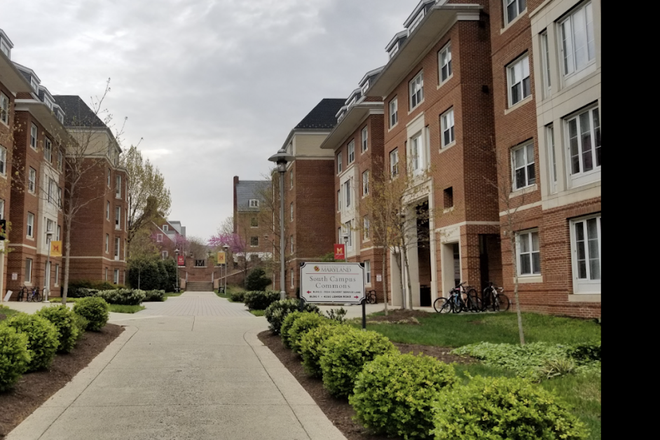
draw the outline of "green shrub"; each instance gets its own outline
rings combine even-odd
[[[244,296],[244,302],[248,309],[253,310],[264,310],[270,305],[274,302],[279,300],[280,296],[280,293],[275,291],[247,291]]]
[[[390,353],[394,354],[399,352],[388,338],[374,331],[355,331],[331,336],[323,343],[323,350],[320,362],[324,387],[333,395],[337,397],[348,396],[353,393],[354,382],[358,374],[366,363],[372,360],[379,355]]]
[[[312,329],[302,336],[300,343],[300,353],[302,357],[304,370],[313,377],[322,378],[322,373],[320,363],[320,359],[323,353],[323,344],[327,338],[336,334],[359,330],[347,325],[341,325],[338,321],[327,320],[324,324]]]
[[[284,346],[290,349],[292,348],[290,341],[289,330],[292,326],[295,321],[302,316],[304,312],[300,312],[298,309],[294,311],[289,313],[284,319],[281,326],[280,331],[280,335]]]
[[[582,343],[576,344],[572,346],[567,349],[567,354],[576,361],[577,364],[582,365],[590,362],[597,361],[601,361],[601,342],[596,343]]]
[[[145,294],[145,299],[142,301],[164,301],[165,299],[165,290],[160,289],[162,290],[149,290],[144,292]]]
[[[229,298],[230,298],[232,302],[244,302],[245,291],[238,291],[234,292],[230,292],[229,294]]]
[[[28,349],[28,338],[27,334],[18,332],[13,328],[7,325],[0,325],[0,392],[3,392],[11,388],[27,370],[31,359]]]
[[[83,336],[85,331],[86,331],[89,324],[89,321],[84,317],[74,312],[73,316],[74,318],[74,322],[76,326],[79,330],[78,339],[79,339]]]
[[[131,289],[121,288],[123,289],[103,290],[99,291],[95,296],[102,298],[109,304],[130,305],[140,305],[146,296],[144,291],[139,289]]]
[[[53,324],[57,327],[59,344],[58,352],[68,353],[74,348],[76,343],[80,336],[80,330],[78,325],[76,325],[75,318],[76,314],[65,305],[45,307],[37,311],[35,315],[43,317]]]
[[[491,377],[485,378],[477,376],[465,386],[456,387],[450,392],[440,393],[434,407],[437,412],[434,418],[434,427],[435,440],[475,440],[479,439],[498,440],[512,439],[567,440],[577,440],[586,438],[587,434],[584,426],[555,395],[525,379],[517,378]]]
[[[347,313],[347,310],[342,307],[338,308],[340,309],[331,309],[326,311],[326,314],[327,318],[336,321],[343,323],[347,320],[346,319],[345,317]]]
[[[269,327],[273,333],[280,334],[282,324],[287,315],[292,312],[300,309],[300,300],[296,298],[288,298],[290,299],[277,300],[265,309],[264,315],[269,323]],[[317,305],[304,302],[303,311],[321,313]]]
[[[303,312],[299,319],[295,320],[288,331],[290,345],[293,351],[301,355],[301,347],[300,343],[303,336],[312,329],[324,324],[328,319],[317,313]]]
[[[266,289],[271,283],[271,279],[266,276],[265,271],[261,268],[254,268],[247,277],[245,281],[245,286],[248,291],[262,291]]]
[[[417,438],[430,438],[433,425],[432,403],[443,389],[454,387],[459,382],[453,367],[430,356],[397,353],[378,356],[372,361],[365,364],[355,381],[354,394],[349,397],[349,402],[355,411],[357,420],[364,426],[379,434],[402,437],[406,439]]]
[[[89,298],[84,298],[74,304],[73,311],[88,320],[88,324],[87,329],[93,331],[99,331],[104,326],[105,326],[109,318],[109,305],[103,298],[97,297],[91,297]]]
[[[56,326],[46,319],[40,316],[22,313],[12,317],[7,321],[6,325],[13,328],[20,333],[24,333],[27,337],[27,348],[30,355],[30,360],[27,371],[35,371],[49,367],[55,355],[59,345],[58,337],[59,335]]]

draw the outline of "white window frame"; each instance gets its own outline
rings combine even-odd
[[[61,226],[59,225],[57,225],[56,232],[56,240],[59,241],[61,240]]]
[[[259,200],[257,199],[249,199],[249,207],[252,208],[259,208]]]
[[[107,179],[107,187],[110,188],[111,188],[111,170],[112,169],[108,168]]]
[[[28,179],[28,192],[34,194],[36,193],[37,171],[33,168],[29,166]]]
[[[348,240],[346,244],[347,249],[352,249],[353,247],[353,236],[352,238],[353,233],[351,223],[351,221],[349,221],[344,224],[344,231],[348,237]]]
[[[119,284],[119,276],[120,272],[119,269],[114,269],[113,276],[113,283],[115,284]]]
[[[529,54],[526,53],[515,60],[508,65],[507,66],[507,88],[509,107],[512,107],[521,102],[532,95],[531,86],[531,81],[529,61]]]
[[[105,253],[109,253],[109,234],[106,234],[105,237]]]
[[[599,107],[593,106],[569,117],[564,119],[566,138],[566,148],[568,173],[571,178],[573,183],[577,185],[589,183],[597,179],[600,173],[601,167],[599,161],[600,147],[600,116]],[[587,150],[584,136],[587,132],[582,131],[587,127],[583,127],[584,122],[583,115],[587,115],[586,122],[589,123],[588,131],[588,137],[590,144]],[[591,159],[591,169],[585,171],[585,158]],[[573,138],[572,127],[572,122],[575,122],[575,135]],[[576,172],[576,164],[579,169]]]
[[[163,234],[158,233],[156,236],[156,241],[160,243],[161,242],[163,241]]]
[[[38,130],[37,126],[33,123],[31,123],[30,134],[30,147],[34,149],[35,151],[37,150],[38,136]]]
[[[337,192],[337,212],[341,211],[342,203],[342,199],[341,190],[340,188]]]
[[[361,152],[363,153],[368,150],[368,127],[366,126],[362,128],[361,135]]]
[[[518,276],[537,276],[541,275],[541,266],[540,247],[539,234],[538,230],[527,230],[529,231],[518,232],[516,235],[516,253]],[[523,264],[524,261],[528,264]]]
[[[533,142],[530,141],[511,149],[512,188],[513,192],[536,184],[535,154]],[[524,180],[519,184],[518,179],[520,177]]]
[[[290,274],[290,287],[293,288],[295,287],[295,273],[293,269],[291,269]]]
[[[25,282],[27,283],[31,283],[32,281],[32,276],[33,260],[30,258],[26,258],[25,263],[25,269],[26,273],[25,276]]]
[[[7,150],[4,146],[0,146],[0,175],[5,176],[7,175]]]
[[[601,294],[602,261],[601,257],[602,249],[601,214],[599,214],[584,217],[570,221],[571,253],[572,262],[573,292],[577,294]],[[588,223],[594,219],[593,225],[596,229],[589,230]],[[580,247],[582,251],[582,255],[580,255]]]
[[[110,203],[108,200],[106,203],[106,220],[110,221]]]
[[[582,71],[590,65],[595,62],[596,55],[595,44],[595,37],[592,2],[590,1],[573,10],[567,17],[558,22],[558,32],[560,56],[562,67],[562,73],[564,77],[569,77],[578,72]],[[580,39],[585,39],[583,47],[576,47],[576,41]],[[579,57],[579,52],[586,50],[586,58]]]
[[[29,238],[34,238],[34,229],[35,225],[34,224],[35,220],[35,216],[33,213],[29,212],[27,214],[27,222],[26,237]]]
[[[453,107],[441,115],[441,143],[442,149],[455,143],[455,128],[454,111]]]
[[[121,206],[116,206],[115,209],[115,230],[120,230],[121,228]]]
[[[44,137],[44,158],[49,164],[52,163],[52,142],[48,137]]]
[[[390,164],[390,174],[391,178],[394,178],[398,176],[400,172],[399,168],[398,147],[389,152]]]
[[[121,253],[121,241],[120,237],[116,236],[115,235],[114,250],[114,259],[118,261]]]
[[[290,169],[289,171],[289,175],[290,189],[292,189],[294,185],[294,176],[293,169]]]
[[[55,264],[55,273],[54,286],[59,286],[59,278],[60,266],[59,264]]]
[[[411,111],[420,105],[424,101],[423,84],[423,69],[409,82],[409,107]]]
[[[552,87],[550,68],[550,54],[549,49],[548,34],[547,30],[543,30],[539,35],[539,43],[541,52],[540,56],[541,62],[541,67],[543,91],[543,97],[546,98],[551,95]]]
[[[398,101],[397,97],[394,97],[389,103],[389,125],[390,129],[397,125],[398,123]]]
[[[444,83],[451,78],[453,73],[452,69],[451,54],[451,44],[449,41],[438,53],[438,68],[439,80],[438,84],[440,85]]]
[[[290,221],[293,221],[294,219],[294,205],[292,201],[290,204]]]
[[[411,137],[408,143],[409,155],[409,165],[413,175],[417,175],[421,174],[425,167],[424,165],[425,163],[425,148],[423,140],[423,134],[420,130],[420,132]]]
[[[362,174],[362,196],[364,197],[368,195],[369,195],[369,170],[365,170]]]
[[[526,11],[526,0],[503,0],[503,10],[505,25],[509,24]],[[508,7],[511,6],[511,9]]]
[[[345,204],[346,208],[349,208],[351,205],[351,180],[349,179],[343,183],[344,188]]]
[[[347,150],[347,154],[348,160],[347,165],[349,165],[354,162],[355,158],[355,143],[354,139],[348,143]]]
[[[364,263],[365,284],[365,285],[370,286],[371,286],[371,267],[370,260],[365,260]]]
[[[546,141],[546,145],[548,157],[548,168],[550,187],[550,193],[556,193],[558,189],[557,186],[557,179],[558,181],[556,158],[554,136],[554,124],[550,124],[545,127]]]
[[[258,247],[259,245],[259,237],[257,236],[251,236],[250,239],[250,247]]]
[[[1,92],[0,93],[0,121],[2,121],[5,125],[9,126],[9,110],[10,106],[9,105],[10,101],[8,96]]]
[[[121,198],[121,195],[122,191],[121,186],[122,182],[121,175],[116,175],[115,178],[116,182],[115,197],[119,199]]]
[[[363,241],[369,241],[370,239],[370,221],[368,216],[364,216],[363,219]]]
[[[339,152],[336,157],[337,161],[337,174],[340,174],[342,171],[342,154],[343,153]]]
[[[294,236],[292,234],[290,237],[290,253],[293,254],[295,250],[294,240]]]
[[[0,219],[5,219],[4,213],[5,205],[5,201],[4,199],[0,199]]]

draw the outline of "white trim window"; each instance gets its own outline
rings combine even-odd
[[[410,169],[414,175],[421,173],[424,167],[424,147],[422,139],[422,133],[420,132],[411,138],[409,144],[410,165]]]
[[[336,157],[337,165],[337,174],[340,174],[342,171],[342,154],[343,153],[339,152]]]
[[[4,213],[5,207],[5,201],[4,199],[0,199],[0,219],[5,219]]]
[[[454,112],[452,107],[451,109],[441,115],[442,144],[442,148],[448,146],[455,142],[454,119]]]
[[[350,179],[344,182],[344,188],[345,200],[346,204],[344,205],[348,208],[351,204],[351,181]]]
[[[35,217],[33,213],[29,212],[27,214],[27,222],[26,237],[31,238],[35,237],[34,236],[34,223]]]
[[[55,264],[55,273],[54,286],[58,286],[60,283],[59,284],[60,276],[60,266],[59,264]]]
[[[399,167],[398,148],[393,149],[389,154],[390,170],[390,174],[392,178],[398,176],[399,172]]]
[[[105,239],[105,253],[109,253],[109,234],[106,234]]]
[[[550,124],[545,127],[546,139],[546,144],[548,155],[549,174],[550,182],[550,193],[557,193],[557,178],[556,159],[554,137],[554,128],[553,124]]]
[[[566,120],[566,128],[568,139],[568,152],[570,167],[570,174],[574,176],[581,175],[600,169],[601,165],[601,138],[599,118],[599,109],[596,107],[585,111],[571,118]]]
[[[505,24],[511,23],[514,19],[525,11],[526,7],[526,0],[503,0],[504,8],[504,14]]]
[[[441,84],[448,80],[452,75],[451,49],[450,43],[447,43],[438,53],[438,62],[439,80],[439,84]]]
[[[294,237],[292,234],[290,237],[290,253],[293,254],[295,252]]]
[[[161,242],[163,241],[163,234],[158,233],[156,236],[156,241],[160,243]]]
[[[295,274],[294,269],[291,269],[290,274],[290,287],[293,288],[295,287]]]
[[[113,279],[113,283],[115,284],[119,284],[119,276],[120,272],[119,269],[114,269]]]
[[[7,150],[4,146],[0,146],[0,175],[5,176],[7,175]]]
[[[34,149],[35,150],[37,150],[38,130],[37,126],[36,125],[32,123],[31,125],[30,134],[30,147]]]
[[[106,203],[106,220],[110,220],[110,203],[108,200]]]
[[[361,134],[361,152],[363,153],[368,150],[368,127],[366,126],[362,129]]]
[[[290,204],[290,221],[293,221],[294,217],[294,205],[292,201]]]
[[[32,266],[33,260],[29,258],[26,258],[25,273],[25,282],[27,283],[31,283],[32,281]]]
[[[355,143],[354,139],[349,142],[349,143],[347,147],[348,159],[348,164],[350,164],[354,162],[355,158]]]
[[[119,260],[120,254],[120,244],[121,242],[120,237],[115,237],[114,254],[114,258],[115,260]]]
[[[259,200],[257,199],[249,199],[249,207],[252,208],[258,208],[259,206]]]
[[[513,175],[513,190],[517,190],[536,184],[534,152],[534,143],[527,143],[523,145],[516,147],[511,150],[511,155]]]
[[[389,103],[389,122],[390,128],[392,128],[397,125],[398,121],[398,102],[397,97],[394,97]]]
[[[363,219],[363,241],[368,241],[370,238],[370,221],[368,216],[364,216]]]
[[[108,168],[107,173],[107,187],[110,188],[111,186],[111,170],[112,169]]]
[[[122,182],[121,175],[117,175],[115,176],[116,180],[115,197],[117,198],[121,198],[121,184]]]
[[[120,230],[121,228],[121,208],[120,206],[116,206],[115,211],[115,230]]]
[[[44,137],[44,159],[49,163],[53,162],[52,161],[52,142],[48,137]]]
[[[518,275],[537,275],[541,274],[541,269],[540,248],[538,231],[529,231],[516,234],[517,241],[516,252],[518,271]]]
[[[341,204],[342,198],[341,194],[341,190],[340,188],[337,192],[337,210],[338,212],[341,210],[342,202]]]
[[[507,73],[509,108],[531,95],[531,84],[529,62],[529,57],[527,53],[507,66]]]
[[[253,247],[258,247],[259,243],[259,237],[257,236],[251,236],[250,239],[250,246]]]
[[[550,56],[547,30],[543,30],[539,35],[539,40],[541,51],[541,67],[542,75],[543,93],[546,98],[551,95],[551,85],[550,62]]]
[[[423,71],[420,71],[409,83],[409,92],[410,100],[409,102],[410,110],[412,110],[418,106],[424,99],[423,90]]]
[[[583,69],[593,61],[595,60],[595,42],[592,3],[590,2],[576,9],[567,17],[559,23],[561,44],[560,45],[561,57],[563,61],[563,74],[566,76],[570,75]]]
[[[369,193],[369,170],[365,170],[362,174],[362,195],[363,197],[368,195]]]
[[[290,189],[292,189],[294,185],[294,174],[293,169],[290,169],[289,174]]]
[[[28,176],[28,191],[33,194],[36,192],[36,178],[37,172],[34,168],[30,167],[29,169]]]
[[[571,221],[570,223],[571,231],[571,247],[573,270],[574,293],[600,293],[601,285],[601,214],[598,215]]]
[[[353,236],[352,226],[351,221],[349,221],[345,223],[344,227],[344,231],[348,238],[347,245],[347,249],[352,249],[353,245],[352,234]]]
[[[9,98],[4,93],[0,92],[0,121],[1,121],[6,125],[10,124],[9,123]]]
[[[365,259],[364,264],[365,284],[370,286],[371,284],[371,269],[370,260],[366,260]]]

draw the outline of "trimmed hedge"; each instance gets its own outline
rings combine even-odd
[[[103,290],[99,291],[95,296],[102,298],[109,304],[128,305],[140,305],[146,296],[144,290],[134,289],[130,289],[122,288],[124,289]]]
[[[279,300],[280,296],[280,292],[272,291],[249,291],[244,294],[244,302],[249,310],[265,310],[274,302]]]
[[[351,326],[341,324],[333,320],[328,320],[324,324],[312,329],[302,336],[300,342],[300,351],[303,361],[303,367],[307,373],[313,377],[322,378],[322,372],[320,364],[320,359],[323,353],[323,344],[327,338],[336,334],[352,331],[359,331]]]
[[[80,338],[84,332],[76,323],[75,313],[65,305],[45,307],[36,312],[35,315],[43,317],[53,324],[54,324],[58,331],[58,337],[59,345],[58,352],[68,353],[75,347],[76,343]]]
[[[273,333],[280,334],[282,323],[288,314],[295,311],[300,310],[300,304],[301,300],[296,298],[288,298],[290,299],[277,300],[265,309],[264,315],[269,323],[269,327]],[[304,302],[303,311],[319,313],[320,315],[320,309],[314,304]]]
[[[109,305],[103,298],[97,297],[91,297],[87,298],[84,298],[74,304],[73,311],[88,320],[88,324],[87,329],[93,331],[100,331],[101,328],[105,326],[109,318]]]
[[[55,355],[59,345],[58,338],[59,334],[56,326],[46,319],[40,316],[20,313],[7,320],[6,325],[27,336],[27,349],[30,355],[30,359],[27,371],[35,371],[49,367]]]
[[[432,403],[441,391],[455,386],[459,382],[453,367],[430,356],[407,354],[388,354],[379,356],[366,364],[355,380],[354,395],[349,396],[349,402],[356,412],[356,419],[364,426],[379,434],[402,437],[406,439],[431,438],[430,433],[434,426]]]
[[[12,327],[4,324],[0,326],[0,393],[10,389],[28,369],[31,358],[28,348],[28,336],[24,333],[18,332]]]
[[[581,440],[587,438],[587,432],[583,423],[569,411],[568,407],[553,394],[528,380],[520,378],[484,377],[476,376],[467,385],[457,387],[450,392],[440,393],[434,407],[436,412],[433,432],[436,440],[478,440],[482,439],[495,440],[515,439],[564,440]]]
[[[292,349],[289,334],[289,330],[292,326],[296,320],[302,316],[304,312],[301,312],[298,310],[291,312],[284,318],[280,330],[280,334],[283,345],[287,348]]]
[[[165,290],[160,289],[162,290],[152,290],[144,291],[145,295],[145,299],[142,301],[161,301],[161,302],[165,300]]]
[[[292,350],[297,354],[301,354],[301,340],[304,335],[311,330],[320,326],[326,323],[328,319],[316,313],[303,312],[299,319],[295,320],[288,331],[289,339]]]
[[[229,298],[230,298],[232,302],[244,302],[245,291],[235,291],[237,292],[233,292],[229,293]]]
[[[335,397],[346,397],[353,393],[355,379],[366,363],[372,360],[379,355],[400,353],[388,338],[374,331],[354,331],[330,336],[323,344],[323,353],[320,362],[324,387]]]

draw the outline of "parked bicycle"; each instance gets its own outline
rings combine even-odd
[[[17,296],[17,301],[27,301],[28,290],[26,286],[22,286],[19,290]]]
[[[477,312],[482,311],[482,303],[475,289],[471,288],[465,286],[466,282],[462,282],[451,290],[449,298],[440,297],[435,300],[433,304],[435,310],[439,313],[459,313],[462,311],[466,311]]]
[[[367,292],[366,296],[366,300],[368,304],[376,304],[377,302],[376,292],[375,290],[371,290]]]
[[[27,301],[32,302],[40,302],[42,298],[40,289],[36,286],[35,285],[32,290],[28,292]]]
[[[503,292],[503,287],[497,287],[493,282],[489,282],[489,284],[483,291],[483,310],[502,311],[508,311],[510,307],[510,302],[507,296]]]

